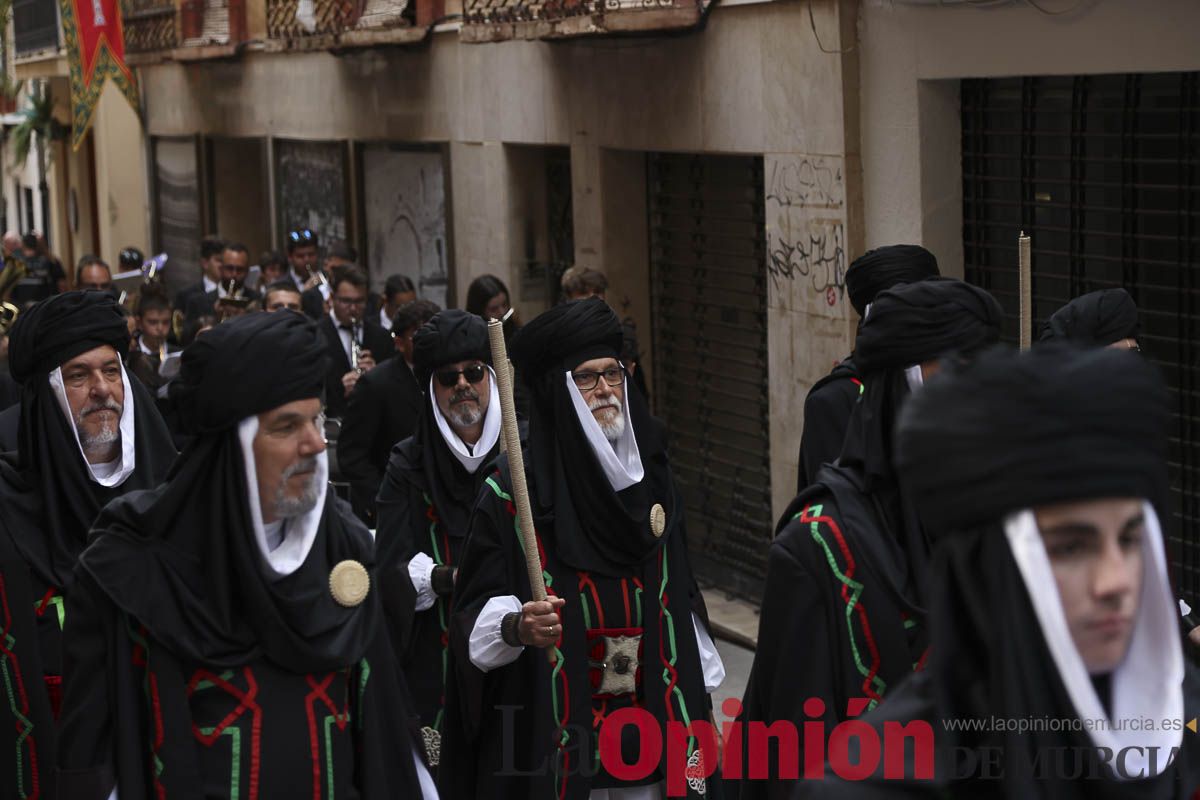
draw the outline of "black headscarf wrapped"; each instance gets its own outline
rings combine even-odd
[[[431,376],[439,367],[453,363],[475,359],[491,364],[491,355],[487,324],[481,317],[458,309],[447,309],[436,314],[413,335],[413,356],[414,374],[421,389],[425,392]]]
[[[153,487],[165,476],[177,453],[150,393],[131,375],[126,375],[124,404],[134,403],[134,470],[119,486],[105,487],[92,480],[71,421],[67,419],[49,382],[49,374],[64,363],[95,348],[109,346],[121,357],[128,350],[129,336],[126,322],[114,299],[108,293],[73,291],[51,297],[22,313],[11,331],[9,359],[13,375],[23,384],[17,450],[0,459],[0,524],[40,581],[63,590],[71,587],[76,560],[86,544],[88,531],[103,505],[125,492]]]
[[[865,316],[867,305],[872,304],[878,294],[901,283],[912,283],[940,275],[936,258],[926,249],[917,245],[902,244],[881,247],[869,251],[853,261],[847,271],[845,279],[850,302],[860,316]]]
[[[875,505],[877,524],[885,526],[879,541],[871,540],[863,559],[873,562],[878,573],[889,576],[896,594],[919,604],[927,576],[929,547],[914,508],[897,484],[892,458],[892,435],[898,414],[910,393],[904,369],[947,356],[966,355],[999,339],[1002,309],[986,291],[951,278],[933,278],[917,283],[901,285],[880,293],[860,328],[854,358],[863,380],[863,393],[852,414],[834,473],[824,480],[825,470],[818,471],[817,482],[835,493],[849,494],[848,485]],[[905,569],[894,569],[897,559],[906,563]],[[849,497],[838,505],[852,506]]]
[[[480,482],[487,475],[483,464],[474,475],[468,473],[450,450],[442,436],[434,417],[435,398],[428,391],[430,376],[439,368],[445,365],[473,359],[491,363],[487,324],[481,317],[456,309],[450,309],[437,313],[413,336],[414,370],[420,386],[427,393],[413,437],[397,446],[403,453],[394,452],[392,458],[408,464],[418,464],[427,481],[433,504],[448,534],[458,538],[465,537],[471,512]],[[484,465],[499,452],[498,442],[485,459]]]
[[[328,494],[313,545],[302,567],[279,580],[267,575],[254,539],[238,422],[293,401],[320,397],[326,350],[318,327],[299,313],[251,314],[225,323],[200,337],[185,352],[177,391],[184,424],[199,433],[178,460],[164,484],[153,491],[133,493],[106,507],[96,523],[91,544],[80,559],[81,565],[120,608],[135,618],[175,654],[193,662],[225,668],[265,657],[288,671],[303,672],[335,669],[357,661],[365,651],[379,617],[372,538],[342,502]],[[370,571],[373,589],[363,604],[348,609],[334,602],[329,589],[330,570],[342,560],[357,560]]]
[[[1137,338],[1139,331],[1137,306],[1124,288],[1114,288],[1092,292],[1075,298],[1054,313],[1043,325],[1039,335],[1039,342],[1067,342],[1084,347],[1104,347],[1127,338]]]
[[[47,374],[76,356],[103,345],[112,346],[123,361],[127,353],[130,339],[126,321],[115,300],[107,292],[91,291],[71,291],[54,296],[21,313],[10,333],[9,369],[13,378],[22,385],[37,376]]]
[[[320,397],[323,384],[323,366],[327,361],[323,340],[317,325],[300,314],[249,314],[213,328],[196,339],[182,354],[180,374],[172,384],[170,392],[184,427],[189,433],[203,435],[229,430],[245,418],[280,406],[298,399]]]
[[[896,461],[906,490],[915,498],[935,545],[928,595],[931,654],[926,670],[905,683],[864,721],[880,730],[891,722],[928,721],[933,727],[937,773],[933,781],[901,782],[878,773],[833,795],[873,798],[905,795],[938,797],[965,794],[987,798],[1188,798],[1198,779],[1198,742],[1185,731],[1178,757],[1155,779],[1116,781],[1099,759],[1086,727],[1071,728],[1079,716],[1048,647],[1024,580],[1002,527],[1005,514],[1041,504],[1104,497],[1161,497],[1166,489],[1167,402],[1163,381],[1146,361],[1126,352],[1053,346],[1022,353],[996,348],[967,365],[950,368],[930,381],[903,410],[897,434]],[[1022,731],[992,728],[988,720],[1060,720],[1063,726]],[[1188,671],[1184,683],[1184,720],[1197,714],[1195,672]],[[970,781],[971,757],[988,761],[990,774],[1004,780]],[[1094,679],[1100,696],[1106,695],[1107,678]],[[1055,769],[1038,771],[1051,753]]]
[[[997,521],[1010,512],[1046,503],[1107,497],[1143,497],[1156,503],[1162,518],[1167,485],[1166,430],[1169,409],[1166,388],[1154,367],[1134,354],[1106,349],[1081,351],[1061,344],[1019,354],[997,349],[945,378],[933,380],[903,409],[896,439],[896,462],[904,484],[918,503],[930,534],[943,534]]]
[[[620,322],[609,306],[597,297],[561,303],[534,319],[515,335],[509,355],[530,389],[532,400],[527,464],[535,524],[547,532],[559,557],[573,568],[620,576],[656,552],[663,542],[652,534],[648,512],[656,503],[663,504],[667,520],[675,519],[674,491],[661,432],[632,382],[625,380],[625,397],[645,472],[644,480],[619,492],[613,490],[584,432],[567,389],[565,373],[586,361],[599,358],[619,358],[623,340]]]

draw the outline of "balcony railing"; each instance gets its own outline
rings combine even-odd
[[[15,47],[15,53],[18,58],[30,56],[45,51],[56,51],[59,47],[58,3],[54,0],[14,0],[12,7]]]
[[[514,39],[549,39],[637,32],[661,32],[684,29],[699,25],[711,4],[711,0],[465,0],[462,39],[468,42],[487,42]]]
[[[268,38],[275,49],[369,46],[375,44],[406,44],[421,40],[444,5],[444,0],[322,0],[266,0]]]
[[[127,53],[145,53],[170,50],[178,45],[177,20],[177,9],[173,2],[161,0],[125,0],[122,4],[125,47]]]

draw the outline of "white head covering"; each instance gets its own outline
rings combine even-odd
[[[1146,731],[1121,720],[1182,720],[1184,710],[1182,686],[1184,664],[1174,600],[1171,593],[1160,525],[1151,503],[1144,503],[1143,578],[1140,599],[1129,649],[1121,665],[1111,674],[1112,716],[1106,712],[1078,650],[1074,646],[1043,540],[1033,511],[1025,510],[1009,515],[1004,524],[1006,535],[1057,670],[1079,717],[1096,747],[1126,754],[1125,777],[1148,776],[1151,763],[1161,772],[1170,762],[1172,748],[1180,746],[1182,729],[1167,730],[1160,724]],[[1088,721],[1111,719],[1111,726],[1095,725]]]
[[[614,491],[620,491],[641,481],[645,475],[627,402],[622,402],[622,412],[625,424],[621,437],[614,443],[607,438],[574,382],[571,371],[567,371],[565,377],[567,388],[587,439]],[[625,391],[622,397],[627,397],[627,377],[622,384]]]
[[[90,480],[109,488],[121,485],[135,469],[135,399],[123,364],[121,364],[121,376],[124,389],[123,409],[120,417],[119,428],[121,440],[121,451],[119,459],[103,464],[92,464],[88,462],[79,439],[79,435],[66,393],[60,366],[49,373],[49,382],[61,409],[75,437],[81,457],[88,468]]]
[[[238,434],[244,461],[249,508],[256,543],[265,566],[276,580],[291,574],[302,566],[308,555],[314,542],[326,501],[328,477],[328,458],[325,450],[316,455],[317,467],[313,479],[317,481],[318,491],[317,502],[311,510],[299,516],[264,526],[258,488],[253,442],[258,430],[258,416],[253,415],[240,420]]]
[[[490,399],[485,415],[481,436],[474,446],[467,446],[453,430],[441,411],[436,400],[432,375],[427,395],[439,430],[449,449],[468,473],[473,474],[477,471],[498,440],[501,430],[501,414],[496,375],[489,365],[490,381]]]

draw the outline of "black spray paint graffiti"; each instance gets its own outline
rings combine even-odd
[[[814,291],[823,295],[830,306],[834,305],[845,295],[845,270],[844,229],[842,223],[824,224],[817,230],[809,233],[806,241],[791,241],[773,232],[768,232],[768,271],[777,287],[782,280],[792,281],[798,278],[810,278]]]
[[[782,207],[841,208],[843,204],[844,189],[841,168],[826,165],[823,159],[813,159],[802,157],[793,161],[776,161],[772,167],[766,197],[768,203],[775,203]]]

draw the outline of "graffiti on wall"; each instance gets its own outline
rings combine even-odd
[[[765,157],[765,207],[767,226],[767,266],[774,292],[789,294],[788,306],[827,316],[841,316],[844,312],[846,257],[845,226],[845,185],[841,159],[827,156],[779,155]]]

